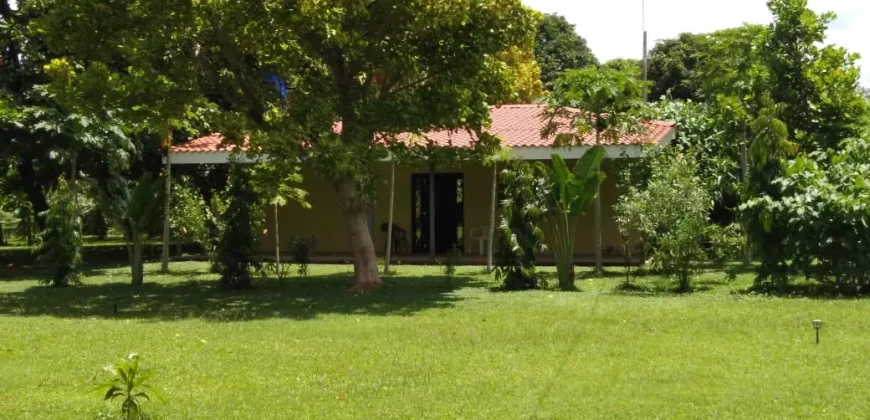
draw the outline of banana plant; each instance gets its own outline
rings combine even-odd
[[[586,213],[597,198],[599,187],[606,176],[599,170],[606,151],[600,146],[594,146],[585,152],[571,171],[562,157],[557,154],[552,155],[551,190],[547,198],[547,207],[543,219],[543,226],[548,245],[552,249],[556,263],[560,289],[565,290],[574,290],[574,282],[575,276],[573,260],[575,235],[577,228],[579,216]]]

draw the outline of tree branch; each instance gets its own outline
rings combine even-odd
[[[226,61],[229,68],[233,74],[239,87],[242,91],[244,96],[245,102],[244,110],[253,121],[258,124],[264,124],[263,116],[264,112],[264,108],[258,99],[257,89],[248,79],[245,74],[245,66],[242,53],[230,36],[225,32],[216,18],[211,18],[211,25],[215,40],[220,47],[221,54]]]

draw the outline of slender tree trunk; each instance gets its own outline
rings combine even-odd
[[[0,246],[5,246],[6,244],[5,234],[3,228],[2,223],[0,223]]]
[[[163,236],[161,266],[161,273],[165,274],[169,272],[169,258],[170,234],[170,216],[171,194],[171,160],[169,150],[167,149],[164,175],[165,191]]]
[[[491,272],[493,269],[493,264],[494,234],[496,214],[497,200],[497,178],[498,172],[497,167],[497,163],[493,162],[492,186],[490,208],[490,216],[487,242],[486,267],[487,272]]]
[[[429,254],[433,261],[436,259],[436,246],[435,223],[435,163],[430,164],[429,189],[429,240],[430,250]]]
[[[81,235],[82,231],[81,217],[79,209],[77,178],[77,152],[73,152],[70,163],[70,185],[73,195],[73,206],[76,220],[72,221],[77,225],[78,234]]]
[[[743,141],[741,145],[741,159],[742,175],[744,198],[748,186],[749,178],[748,157],[748,153],[746,143],[746,135],[744,130]],[[751,242],[746,225],[745,219],[743,222],[744,230],[744,244],[745,248],[743,257],[744,261],[743,260],[744,265],[749,266],[752,264],[752,253]]]
[[[385,261],[384,272],[385,275],[389,274],[391,261],[393,242],[393,228],[394,206],[395,180],[395,164],[391,164],[390,187],[387,234],[386,239]]]
[[[143,252],[142,245],[143,240],[138,231],[134,231],[132,235],[132,257],[131,261],[132,285],[140,287],[144,282],[142,255]]]
[[[595,274],[600,276],[603,272],[602,239],[602,226],[601,191],[600,182],[596,186],[596,198],[594,204],[594,225],[595,247]],[[600,130],[596,130],[596,145],[600,145]]]
[[[281,262],[280,257],[280,247],[279,224],[279,217],[278,215],[279,207],[277,203],[274,206],[274,233],[275,255],[275,263],[279,273],[281,272],[280,267]]]
[[[376,290],[382,286],[382,282],[379,276],[377,260],[375,250],[369,230],[366,204],[352,178],[347,177],[340,180],[336,185],[341,209],[344,215],[348,229],[351,248],[354,261],[354,283],[350,291],[355,292],[368,292]]]

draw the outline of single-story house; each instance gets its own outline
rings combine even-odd
[[[436,168],[434,195],[436,253],[444,254],[455,245],[467,255],[477,257],[482,254],[484,240],[488,237],[492,197],[493,168],[478,162],[466,161]],[[290,238],[299,237],[314,240],[316,254],[323,258],[350,258],[349,241],[345,223],[337,203],[337,195],[330,183],[318,177],[310,169],[303,169],[304,182],[302,186],[308,193],[309,210],[295,202],[278,209],[280,243],[283,249]],[[429,254],[429,192],[430,167],[397,166],[395,172],[393,222],[404,239],[393,244],[396,258],[409,260],[415,255],[424,256]],[[553,148],[554,138],[540,138],[545,123],[541,116],[545,105],[531,104],[527,105],[505,105],[492,108],[490,133],[500,137],[503,146],[510,147],[513,157],[532,161],[549,161],[553,153],[557,153],[567,160],[577,159],[595,142],[591,134],[578,146],[570,148]],[[605,146],[608,160],[638,157],[647,146],[668,144],[676,136],[676,126],[673,122],[645,121],[641,134],[627,134]],[[223,146],[221,135],[209,135],[171,148],[170,161],[172,165],[197,164],[225,164],[232,153]],[[604,170],[608,177],[601,188],[603,245],[605,256],[614,261],[622,261],[622,240],[614,220],[612,208],[617,199],[616,176],[611,165],[605,163]],[[380,254],[386,250],[386,233],[383,229],[388,221],[391,162],[383,161],[377,167],[381,175],[378,187],[378,197],[369,220],[374,243]],[[589,262],[594,253],[593,218],[591,212],[579,223],[575,252],[579,263]],[[467,130],[428,132],[426,138],[443,147],[471,147],[475,139]],[[272,209],[268,209],[266,234],[261,241],[264,253],[274,252],[274,227]]]

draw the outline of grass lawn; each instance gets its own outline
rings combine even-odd
[[[870,418],[870,300],[772,297],[745,293],[752,275],[746,273],[730,284],[722,273],[703,274],[693,295],[677,295],[665,292],[621,292],[619,270],[611,277],[578,281],[580,292],[539,291],[516,293],[492,292],[495,283],[478,268],[462,267],[449,285],[437,267],[400,266],[383,291],[362,297],[343,292],[350,282],[350,266],[312,266],[310,278],[261,281],[255,291],[227,292],[216,289],[205,263],[174,263],[172,276],[157,275],[157,264],[147,265],[146,286],[129,287],[129,268],[92,269],[82,286],[63,290],[38,286],[31,273],[0,268],[0,315],[0,419],[87,419],[111,407],[88,393],[103,366],[130,352],[139,352],[156,371],[152,383],[165,395],[166,403],[146,403],[146,410],[161,419],[212,419],[585,418],[724,418],[830,418]],[[823,318],[822,343],[816,346],[810,320]],[[639,283],[650,291],[662,287],[663,280],[648,276]]]

